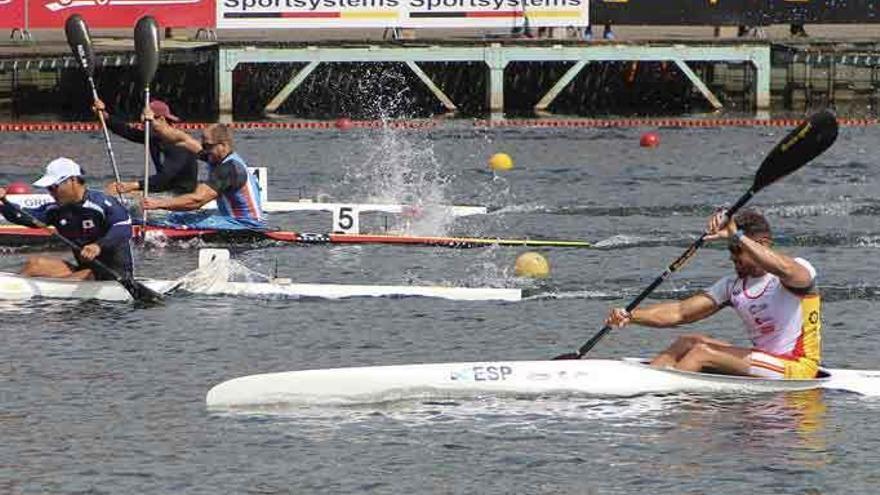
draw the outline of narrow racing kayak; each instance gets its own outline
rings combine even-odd
[[[486,395],[525,395],[570,394],[621,397],[662,393],[695,392],[763,393],[807,390],[820,388],[852,392],[868,396],[880,396],[880,371],[833,369],[824,369],[816,379],[796,380],[779,380],[690,372],[652,368],[639,359],[628,358],[620,360],[607,359],[471,362],[325,369],[259,374],[232,379],[211,388],[206,397],[207,407],[214,409],[281,406],[286,405],[340,405],[414,399],[438,400]]]
[[[412,205],[389,203],[365,203],[319,202],[310,200],[288,201],[272,201],[264,199],[262,203],[263,212],[285,213],[304,212],[332,212],[344,208],[352,208],[362,213],[375,212],[379,213],[416,215],[440,212],[455,217],[461,217],[488,214],[488,209],[484,206],[454,205]],[[50,194],[10,194],[6,198],[20,206],[28,208],[35,208],[54,201]],[[202,206],[202,210],[217,210],[216,202],[212,201]],[[0,221],[4,220],[0,216]]]
[[[273,279],[269,281],[231,281],[229,251],[221,249],[201,249],[199,253],[199,269],[176,280],[142,280],[146,286],[163,295],[175,290],[204,295],[248,297],[275,297],[337,299],[361,297],[428,297],[459,301],[506,301],[513,302],[522,300],[522,290],[514,288],[389,285],[366,285],[311,283],[295,283],[288,279]],[[0,272],[0,300],[21,300],[35,297],[69,299],[89,299],[109,301],[127,301],[131,299],[127,290],[115,281],[83,281],[48,278],[25,277],[17,274]]]
[[[127,290],[116,281],[83,281],[48,278],[27,277],[5,272],[0,272],[0,300],[23,300],[35,297],[41,297],[57,299],[83,299],[100,300],[112,302],[131,301],[131,296]],[[165,295],[174,290],[178,285],[178,281],[160,280],[147,280],[138,280],[159,295]]]
[[[501,288],[430,286],[330,284],[278,282],[218,282],[202,288],[188,287],[175,280],[139,280],[149,288],[163,295],[177,289],[187,292],[204,295],[248,297],[273,297],[339,299],[361,297],[426,297],[460,301],[520,301],[522,297],[521,289]],[[13,273],[0,272],[0,300],[21,300],[37,297],[59,299],[82,299],[110,301],[130,301],[131,297],[124,287],[114,281],[75,281],[60,279],[25,277]]]
[[[135,235],[139,236],[145,232],[147,238],[160,238],[175,241],[185,241],[197,239],[207,242],[236,244],[253,243],[266,240],[278,242],[300,244],[373,244],[463,248],[470,248],[496,245],[505,246],[591,248],[592,244],[586,241],[572,240],[534,239],[529,238],[515,239],[442,236],[422,236],[383,234],[304,233],[300,232],[275,230],[219,229],[201,229],[135,226]],[[8,224],[0,226],[0,246],[31,246],[42,247],[56,244],[49,230]]]

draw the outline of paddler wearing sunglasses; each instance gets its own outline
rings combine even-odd
[[[702,320],[729,306],[736,312],[745,325],[752,347],[741,347],[701,334],[683,335],[651,361],[653,367],[672,367],[684,371],[709,371],[727,374],[773,378],[803,379],[816,377],[821,357],[821,302],[816,283],[816,270],[807,260],[788,256],[774,249],[771,230],[766,218],[755,210],[745,210],[728,222],[724,211],[717,212],[709,220],[707,241],[720,240],[727,242],[735,272],[722,278],[703,291],[680,301],[666,302],[635,309],[631,314],[620,308],[611,309],[605,323],[619,328],[629,323],[656,328],[672,327]]]

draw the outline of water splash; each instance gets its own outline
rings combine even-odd
[[[580,290],[578,291],[566,291],[562,292],[556,291],[552,291],[537,293],[524,298],[523,301],[558,300],[576,299],[593,300],[612,300],[619,299],[623,295],[618,292],[597,291],[589,290]]]
[[[443,170],[444,166],[435,155],[432,142],[424,135],[395,130],[386,127],[363,135],[359,146],[365,156],[346,171],[343,182],[346,187],[360,190],[366,201],[372,203],[399,203],[411,206],[401,216],[395,217],[391,229],[415,235],[445,235],[454,218],[449,209],[440,206],[449,203],[446,199],[446,189],[452,177]]]
[[[412,206],[388,228],[414,235],[445,235],[454,217],[448,209],[438,206],[446,204],[446,189],[451,178],[444,170],[444,166],[435,155],[432,140],[424,133],[395,130],[386,125],[378,129],[359,133],[358,155],[350,158],[340,187],[346,189],[339,197],[362,196],[367,203],[398,203]],[[382,70],[367,70],[347,92],[348,97],[367,117],[388,123],[391,118],[415,118],[415,97],[401,68],[389,67]]]
[[[854,245],[857,247],[869,247],[873,248],[876,247],[880,247],[880,235],[867,235],[863,236],[857,236],[854,241]]]
[[[209,293],[213,291],[219,286],[231,282],[266,283],[274,281],[273,278],[249,268],[239,262],[226,258],[217,258],[212,261],[184,275],[178,280],[180,289],[194,293]],[[224,285],[223,292],[228,293],[230,289]]]
[[[415,118],[419,109],[413,89],[405,74],[408,69],[398,64],[391,64],[374,67],[367,65],[360,67],[363,72],[351,82],[355,84],[344,89],[340,88],[336,90],[343,99],[341,103],[341,108],[346,114],[377,120],[385,120],[393,118]]]
[[[145,233],[143,240],[144,247],[154,249],[164,249],[170,246],[183,249],[197,249],[207,247],[203,240],[197,237],[190,239],[174,239],[168,236],[163,231],[150,230]]]
[[[537,286],[537,282],[531,279],[518,277],[511,273],[511,267],[500,265],[496,262],[486,259],[472,264],[468,269],[468,275],[463,282],[465,286],[476,287],[493,287],[526,288]]]
[[[620,234],[622,235],[616,235],[599,241],[594,244],[595,248],[614,248],[638,246],[645,242],[658,242],[657,238],[648,239],[643,237],[637,236],[626,235]]]
[[[491,212],[490,215],[498,215],[530,213],[552,213],[555,211],[548,206],[540,203],[527,203],[523,204],[504,206],[497,210]]]
[[[551,279],[539,279],[518,276],[514,273],[515,269],[515,253],[493,244],[478,254],[472,252],[463,254],[473,260],[468,266],[465,278],[457,283],[470,287],[493,287],[518,288],[527,291],[547,290]]]

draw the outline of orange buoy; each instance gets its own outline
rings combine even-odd
[[[651,148],[659,146],[660,142],[660,139],[658,134],[654,132],[646,132],[641,136],[640,143],[640,147],[651,147]]]

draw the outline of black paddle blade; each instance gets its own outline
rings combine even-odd
[[[131,295],[137,303],[140,303],[146,305],[156,305],[163,304],[164,300],[163,296],[141,283],[129,278],[121,278],[119,281]]]
[[[92,43],[88,27],[83,18],[78,14],[74,14],[69,17],[65,24],[65,30],[66,38],[70,47],[80,66],[89,76],[93,76],[95,64],[95,59],[92,47]]]
[[[768,185],[800,168],[829,148],[836,140],[838,133],[838,123],[834,114],[828,109],[815,114],[792,131],[776,146],[764,160],[755,177],[752,191],[757,192]]]
[[[747,203],[754,194],[768,185],[798,169],[829,148],[835,142],[838,132],[838,124],[833,112],[826,110],[816,114],[789,133],[767,156],[756,174],[752,188],[744,194],[740,198],[728,211],[731,215]],[[672,273],[685,263],[703,243],[706,233],[691,246],[626,307],[626,311],[631,311]],[[587,353],[612,329],[606,325],[574,353],[569,353],[558,356],[553,359],[579,359]]]
[[[141,81],[145,88],[148,88],[153,79],[159,63],[159,31],[158,26],[154,18],[150,16],[144,16],[139,19],[134,30],[134,38],[137,61]]]

